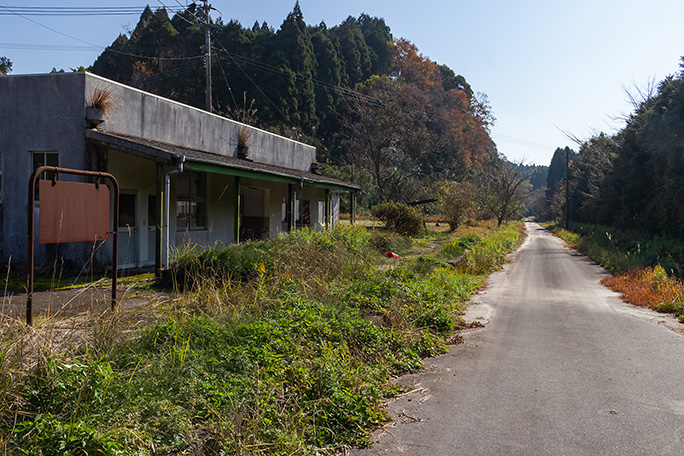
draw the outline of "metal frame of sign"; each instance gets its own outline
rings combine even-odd
[[[36,169],[29,179],[27,253],[27,298],[26,317],[27,325],[31,326],[33,322],[32,314],[34,275],[33,277],[34,261],[34,238],[35,222],[34,211],[35,189],[38,178],[44,172],[53,172],[53,181],[56,181],[58,174],[68,174],[93,177],[97,178],[97,186],[100,179],[110,179],[114,191],[113,206],[113,213],[114,215],[112,237],[113,250],[112,255],[112,288],[111,303],[112,309],[116,306],[117,298],[118,236],[119,201],[119,185],[117,180],[112,174],[101,172],[77,170],[50,166],[43,166]]]

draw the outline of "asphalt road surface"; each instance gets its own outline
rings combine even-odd
[[[486,291],[480,293],[470,311],[470,317],[487,321],[485,327],[466,334],[465,343],[453,347],[449,354],[425,361],[428,371],[404,377],[399,381],[413,390],[388,404],[395,421],[373,436],[377,443],[370,449],[349,452],[359,456],[385,454],[430,455],[684,455],[684,337],[675,330],[679,325],[672,317],[641,310],[621,302],[617,295],[598,284],[605,272],[534,223],[527,222],[528,238],[503,271],[492,276]]]

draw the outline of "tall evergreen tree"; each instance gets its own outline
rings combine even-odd
[[[347,86],[354,86],[359,83],[366,81],[372,74],[372,68],[371,53],[356,19],[350,16],[341,24],[331,29],[331,34],[335,37],[338,47],[338,54],[342,57],[343,63],[343,83]]]
[[[311,30],[311,38],[317,64],[315,74],[316,82],[315,89],[316,111],[320,120],[319,137],[330,137],[336,133],[338,124],[336,120],[341,101],[342,70],[341,63],[334,45],[329,35],[327,27],[323,23]]]
[[[294,126],[310,134],[318,127],[313,79],[316,66],[316,60],[310,34],[306,25],[298,1],[293,10],[287,17],[276,34],[276,41],[274,59],[275,64],[285,76],[273,81],[279,100],[279,110],[287,116],[287,120]]]
[[[377,75],[383,75],[388,73],[392,64],[393,56],[393,45],[392,47],[393,38],[390,29],[382,18],[372,17],[364,13],[358,18],[357,22],[363,34],[366,43],[370,51],[371,65],[371,73]]]
[[[556,149],[549,166],[547,179],[546,198],[549,209],[549,214],[551,218],[559,217],[565,210],[565,191],[563,187],[567,173],[567,160],[573,160],[575,153],[572,149],[567,147]]]

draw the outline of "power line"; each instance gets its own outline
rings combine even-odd
[[[140,15],[145,9],[145,7],[124,7],[120,6],[110,7],[106,6],[102,7],[72,7],[50,6],[1,6],[4,11],[0,11],[0,16],[4,16],[16,14],[27,16],[104,16],[127,15]],[[176,7],[167,9],[170,11],[176,13],[185,9],[183,8]]]
[[[234,60],[229,52],[225,48],[221,42],[214,37],[214,42],[218,43],[222,50],[230,57],[233,62],[248,79],[275,109],[279,113],[280,113],[284,120],[290,124],[293,129],[297,127],[289,120],[289,119],[270,98],[238,63]]]
[[[104,47],[97,45],[59,45],[45,44],[23,43],[0,43],[0,49],[32,50],[39,51],[47,50],[50,51],[84,51],[91,52],[97,50],[103,51]],[[125,47],[135,56],[140,56],[139,53],[146,52],[184,52],[188,50],[180,47]],[[191,59],[198,58],[201,56],[189,57],[179,57],[174,59]],[[148,56],[151,59],[163,58],[164,57]]]
[[[217,62],[221,71],[226,84],[228,88],[229,93],[233,102],[235,109],[239,109],[229,82],[225,71],[222,64],[221,63],[221,59],[217,59]]]
[[[45,25],[17,12],[11,11],[7,6],[0,5],[0,13],[3,10],[10,11],[10,13],[26,20],[48,30],[68,38],[85,44],[89,46],[94,47],[119,54],[144,59],[171,60],[190,60],[203,58],[203,55],[187,57],[170,57],[148,56],[140,55],[103,46],[91,43],[87,41],[77,38]]]
[[[554,147],[549,146],[529,141],[511,136],[502,134],[492,133],[491,136],[500,140],[511,143],[521,146],[548,152],[554,149]]]
[[[295,80],[301,82],[310,80],[317,86],[331,89],[336,91],[345,97],[361,101],[376,106],[381,106],[381,101],[375,97],[338,85],[320,80],[315,78],[309,78],[303,75],[295,73]],[[219,50],[224,53],[242,70],[237,61],[241,61],[243,63],[259,70],[263,72],[287,79],[291,78],[289,73],[275,66],[240,55],[228,52],[223,46]]]
[[[275,66],[240,55],[228,52],[221,44],[221,51],[226,54],[243,73],[247,74],[238,63],[238,60],[245,64],[264,72],[277,76],[285,78],[290,78],[288,73]],[[346,98],[350,98],[378,108],[383,106],[382,101],[375,97],[344,87],[316,79],[317,78],[311,78],[314,84],[323,87],[335,90]],[[542,151],[549,151],[555,148],[545,145],[503,134],[495,133],[490,133],[490,136],[499,140]],[[295,74],[296,81],[302,81],[306,79],[304,75]],[[428,119],[434,121],[439,121],[440,119],[433,115],[427,114]],[[253,80],[247,76],[262,94],[264,93]],[[267,97],[268,101],[275,106],[275,104]]]
[[[172,57],[148,56],[110,48],[85,41],[57,30],[31,19],[26,16],[89,16],[136,15],[141,14],[147,7],[104,6],[96,7],[28,6],[14,6],[0,5],[0,16],[16,15],[39,26],[68,38],[85,44],[85,46],[9,43],[0,43],[0,48],[9,49],[34,50],[55,50],[81,52],[92,51],[97,49],[142,59],[179,61],[186,60],[198,60],[206,56],[200,55],[185,57]],[[283,117],[288,119],[239,64],[238,60],[263,72],[289,79],[289,74],[278,67],[237,54],[231,53],[219,42],[221,49]],[[376,98],[339,85],[311,78],[315,85],[336,91],[346,98],[352,98],[358,101],[374,106],[379,107],[383,105],[382,101]],[[143,80],[143,85],[152,84],[171,77],[183,75],[194,70],[196,64],[187,64],[156,75]],[[491,136],[503,141],[526,147],[544,151],[550,151],[552,147],[503,134],[491,133]],[[176,0],[178,7],[169,7],[159,0],[166,10],[176,14],[188,11],[197,21],[202,22],[199,18]],[[299,82],[308,79],[303,75],[295,74],[295,79]],[[230,91],[230,86],[223,67],[220,68]],[[145,48],[149,50],[175,50],[168,48]],[[180,17],[189,23],[196,25],[182,16]],[[428,119],[435,120],[433,116],[428,115]],[[204,25],[208,25],[209,17]],[[207,66],[212,63],[206,62]]]
[[[101,50],[102,48],[98,46],[86,45],[79,46],[77,45],[72,46],[66,45],[33,44],[17,43],[0,43],[0,49],[32,50],[41,51],[39,50],[58,51],[86,51],[91,52],[95,50]]]
[[[165,79],[176,77],[190,73],[196,70],[198,66],[198,62],[190,63],[179,66],[170,69],[166,71],[161,72],[148,77],[139,82],[140,86],[146,86],[155,84]]]

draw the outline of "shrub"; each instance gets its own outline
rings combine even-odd
[[[372,215],[385,223],[386,228],[390,230],[406,236],[418,236],[423,230],[423,220],[420,214],[413,208],[403,203],[389,202],[384,202],[372,208]]]
[[[442,213],[446,221],[449,225],[451,231],[456,230],[461,223],[470,215],[472,215],[474,204],[474,196],[476,192],[474,185],[468,182],[460,182],[444,181],[439,184],[439,205]]]
[[[167,279],[166,285],[176,285],[180,290],[197,289],[208,281],[218,285],[232,280],[249,281],[258,278],[260,274],[273,268],[273,261],[270,252],[273,246],[272,240],[234,245],[218,245],[202,251],[196,246],[187,246],[176,251],[173,258],[170,275]],[[167,283],[169,278],[172,283]]]

